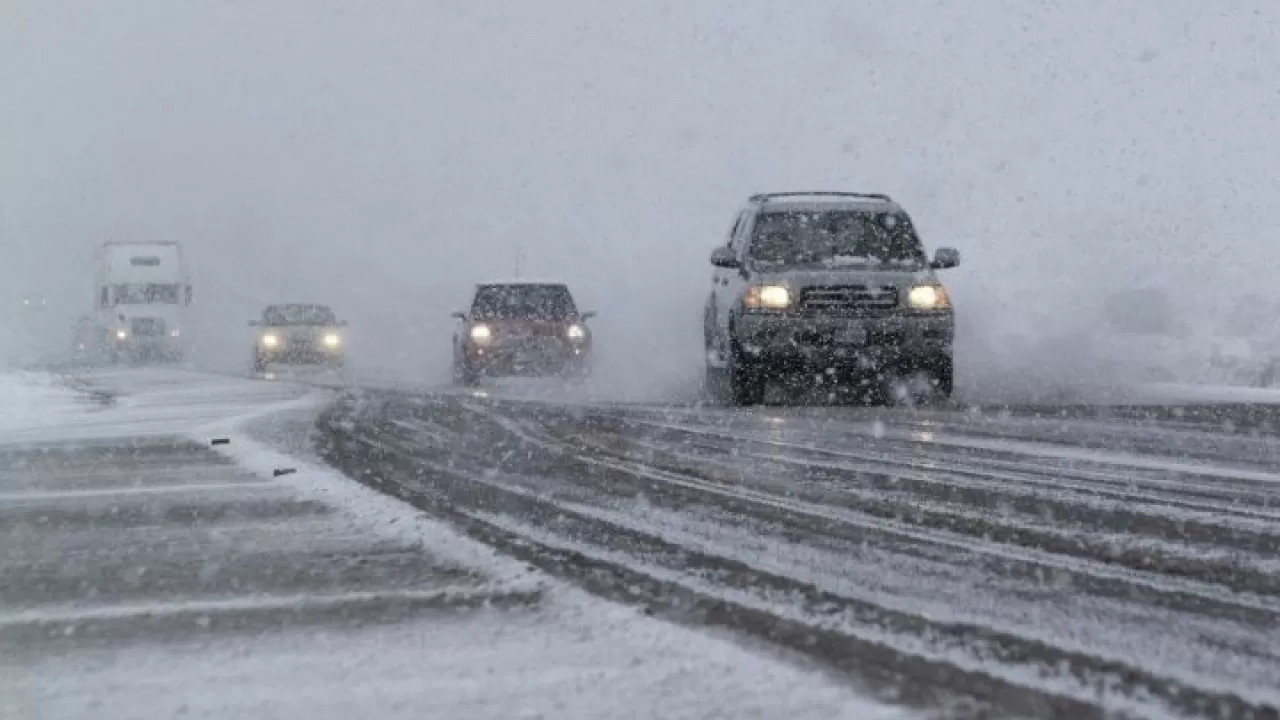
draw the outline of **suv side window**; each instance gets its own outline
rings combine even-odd
[[[747,244],[747,231],[751,224],[751,218],[752,214],[751,210],[742,210],[734,227],[734,233],[730,240],[729,246],[740,258]]]
[[[727,237],[726,246],[731,248],[735,248],[735,240],[743,221],[744,213],[739,213],[735,220]]]

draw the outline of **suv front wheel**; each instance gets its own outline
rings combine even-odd
[[[953,360],[949,355],[939,355],[934,357],[920,360],[908,364],[887,381],[884,388],[885,398],[890,404],[903,403],[922,406],[948,402],[952,394],[954,382]]]
[[[705,370],[705,384],[708,393],[715,402],[736,406],[746,406],[762,404],[767,386],[767,374],[761,370],[741,360],[739,353],[731,346],[728,350],[724,351],[708,346]],[[712,355],[724,358],[723,366],[713,363]]]

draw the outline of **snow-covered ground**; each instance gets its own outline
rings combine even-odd
[[[262,445],[242,429],[247,421],[320,406],[325,393],[298,386],[168,370],[98,372],[68,381],[43,375],[0,375],[0,532],[17,552],[0,563],[0,578],[58,577],[71,597],[43,597],[41,582],[0,591],[0,716],[31,718],[166,718],[180,716],[215,718],[462,718],[889,718],[908,714],[870,701],[830,678],[731,639],[668,624],[560,585],[326,468]],[[411,587],[361,587],[317,597],[285,592],[266,577],[236,574],[237,564],[265,558],[276,564],[320,553],[331,563],[390,547],[464,573],[480,582],[449,593],[540,591],[538,604],[505,609],[464,607],[328,624],[286,621],[252,632],[232,627],[236,613],[280,613],[300,619],[320,603],[355,612],[371,599],[409,601],[428,591]],[[31,469],[31,446],[64,447],[67,440],[90,445],[164,442],[165,435],[192,454],[215,436],[231,440],[215,448],[233,462],[146,470],[144,458],[128,454],[46,472]],[[304,517],[224,517],[213,511],[188,524],[165,519],[188,506],[220,511],[221,503],[251,501],[323,508]],[[253,587],[230,597],[201,595],[201,588],[148,585],[146,577],[182,571],[183,562],[202,564],[201,579],[230,570],[233,587]],[[112,622],[153,631],[102,633]],[[44,523],[35,517],[114,518]],[[205,480],[199,489],[181,483],[194,472]],[[119,527],[136,507],[140,526]],[[284,465],[297,472],[274,480],[270,473]],[[130,579],[122,585],[114,572],[90,574],[119,567]],[[87,573],[78,583],[72,567]]]

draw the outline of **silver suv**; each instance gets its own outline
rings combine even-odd
[[[789,192],[753,195],[735,220],[726,243],[715,249],[710,258],[715,269],[704,312],[707,388],[734,405],[761,403],[768,382],[788,375],[869,384],[878,391],[895,377],[921,381],[928,395],[949,397],[953,386],[952,346],[955,320],[948,294],[934,271],[959,265],[959,252],[941,247],[930,261],[907,213],[887,195],[838,192]]]

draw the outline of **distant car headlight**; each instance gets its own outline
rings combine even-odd
[[[269,348],[277,347],[279,343],[279,337],[273,334],[264,334],[261,339],[262,346]]]
[[[586,330],[582,325],[574,324],[568,327],[566,331],[566,335],[570,340],[579,341],[585,340],[587,335]]]
[[[128,337],[128,333],[125,329],[121,329],[116,331],[116,335],[117,339],[123,340]]]
[[[945,289],[940,285],[918,285],[909,289],[907,297],[907,304],[911,309],[922,310],[944,310],[950,308],[949,297]]]
[[[181,334],[179,329],[174,329],[170,331],[170,336],[175,338],[180,336],[180,334]]]
[[[335,348],[341,344],[341,337],[336,333],[328,333],[323,336],[323,342],[326,347]]]
[[[471,327],[469,334],[472,341],[478,344],[488,344],[492,339],[492,330],[486,325],[479,324]]]
[[[761,285],[749,287],[744,296],[744,306],[749,309],[759,309],[782,310],[791,308],[791,292],[787,287],[779,285]]]

